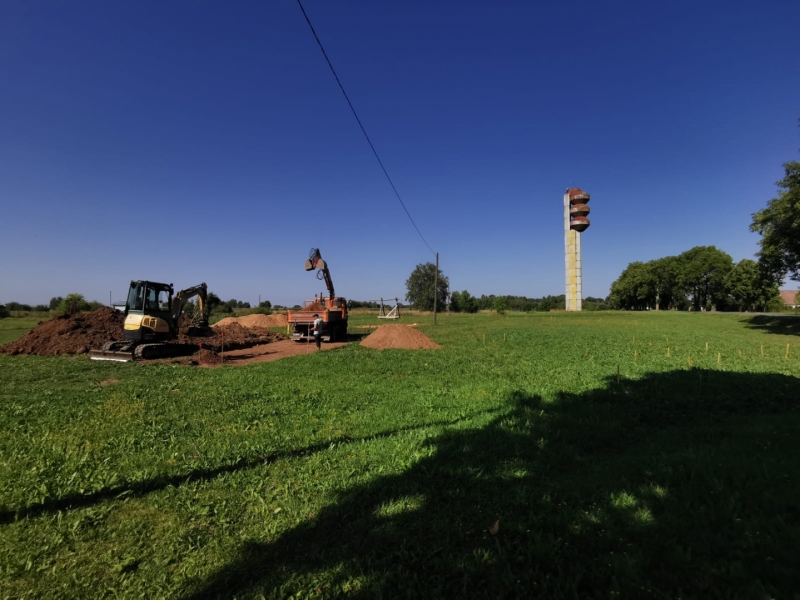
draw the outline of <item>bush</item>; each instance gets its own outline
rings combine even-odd
[[[243,314],[256,314],[271,315],[272,311],[269,307],[260,306],[248,309],[243,312]]]
[[[8,309],[7,309],[5,305],[0,305],[0,319],[10,317],[10,313]]]
[[[71,314],[73,303],[75,307],[75,312],[83,312],[93,310],[91,304],[87,302],[82,294],[73,293],[66,296],[56,308],[55,311],[60,314]]]

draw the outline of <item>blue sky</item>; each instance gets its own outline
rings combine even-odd
[[[800,55],[797,45],[798,2],[559,2],[382,2],[305,0],[304,6],[391,177],[455,291],[533,296],[563,293],[563,192],[574,185],[591,193],[592,226],[583,236],[584,296],[603,296],[628,262],[676,254],[697,245],[715,245],[740,260],[756,253],[758,236],[748,231],[751,215],[775,196],[784,161],[799,159]],[[205,280],[220,297],[294,305],[323,288],[302,266],[310,248],[318,246],[329,264],[338,293],[354,300],[405,295],[405,281],[416,264],[435,260],[393,194],[323,58],[296,2],[35,2],[8,0],[0,3],[0,300],[39,303],[74,291],[101,301],[122,299],[131,278],[174,282],[179,289]]]

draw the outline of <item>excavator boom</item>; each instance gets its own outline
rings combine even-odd
[[[309,258],[305,263],[305,270],[310,271],[318,268],[326,284],[327,289],[331,298],[335,297],[335,293],[332,280],[326,263],[322,258],[318,248],[313,248],[310,253]]]

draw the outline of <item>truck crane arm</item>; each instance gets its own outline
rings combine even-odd
[[[335,298],[334,286],[326,263],[322,258],[318,248],[312,248],[309,254],[309,259],[305,261],[305,270],[310,271],[316,269],[320,269],[317,277],[324,280],[331,299]]]

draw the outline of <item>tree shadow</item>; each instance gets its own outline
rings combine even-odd
[[[38,503],[17,509],[8,509],[0,510],[0,525],[31,517],[57,513],[61,511],[87,507],[105,500],[111,500],[123,497],[140,497],[165,488],[183,485],[191,481],[203,481],[213,479],[222,474],[237,472],[275,462],[282,459],[305,457],[330,449],[331,445],[351,444],[387,438],[402,433],[432,427],[454,425],[465,420],[497,412],[489,410],[476,412],[460,418],[444,421],[438,421],[377,432],[363,437],[344,436],[298,449],[243,457],[233,462],[204,469],[195,469],[187,473],[160,476],[151,479],[104,488],[93,493],[73,494],[56,498],[50,498]]]
[[[800,335],[800,316],[796,315],[768,315],[756,315],[745,321],[749,328],[762,330],[772,334],[789,335]]]
[[[791,597],[800,584],[795,561],[800,552],[800,512],[796,505],[800,444],[794,433],[798,424],[798,378],[780,375],[718,372],[692,369],[650,375],[635,381],[610,378],[605,387],[580,394],[560,394],[553,402],[515,392],[508,400],[508,410],[480,429],[449,431],[430,442],[432,454],[401,474],[349,489],[313,519],[302,522],[271,543],[245,542],[236,559],[197,586],[189,598],[322,596],[438,598],[445,597],[596,597],[617,594],[630,597]]]

